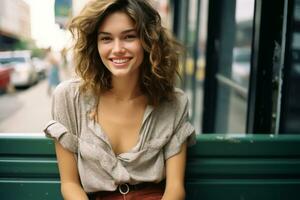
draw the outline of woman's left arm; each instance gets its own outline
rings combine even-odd
[[[181,147],[181,149],[179,153],[173,156],[166,160],[166,186],[164,194],[162,200],[184,200],[185,198],[184,178],[185,176],[186,159],[187,145],[185,141]]]

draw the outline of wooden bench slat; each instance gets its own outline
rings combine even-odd
[[[53,159],[49,160],[44,159],[42,160],[35,159],[29,158],[15,159],[17,158],[10,159],[0,158],[0,171],[1,177],[15,177],[19,178],[24,177],[54,177],[59,178],[57,163],[57,161]]]
[[[279,200],[284,199],[295,200],[299,197],[297,188],[300,188],[300,137],[296,135],[247,135],[243,136],[239,135],[206,134],[197,136],[197,145],[188,149],[188,154],[186,176],[186,182],[187,200],[212,200],[219,199],[242,200]],[[5,199],[32,200],[44,199],[45,200],[61,199],[59,177],[54,149],[53,141],[41,134],[30,135],[22,134],[17,134],[7,135],[0,134],[0,196]]]

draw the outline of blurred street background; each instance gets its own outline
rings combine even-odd
[[[40,132],[45,125],[50,119],[50,99],[45,92],[47,88],[47,82],[48,81],[44,80],[26,90],[19,90],[11,94],[1,95],[0,100],[0,111],[1,109],[0,117],[0,132],[14,132],[18,133],[29,132]]]
[[[32,133],[41,132],[45,126],[47,122],[51,119],[51,98],[47,92],[48,87],[48,83],[46,79],[44,79],[28,88],[18,88],[11,92],[4,94],[0,94],[0,132],[8,133],[12,132],[17,133]],[[70,76],[61,72],[62,80],[68,79]]]
[[[67,29],[68,22],[74,15],[75,17],[89,0],[0,0],[0,132],[19,132],[23,133],[32,132],[41,132],[46,123],[50,120],[51,92],[58,82],[74,77],[71,34]],[[191,0],[187,1],[173,0],[150,0],[153,5],[160,13],[163,25],[169,29],[186,46],[186,51],[181,63],[181,81],[179,86],[188,94],[190,105],[190,119],[198,133],[202,133],[203,95],[206,65],[206,50],[208,19],[208,0]],[[235,35],[232,39],[233,49],[231,54],[226,55],[229,62],[220,67],[222,74],[215,77],[231,87],[223,87],[220,91],[224,93],[225,98],[218,98],[221,111],[217,114],[221,132],[244,133],[246,128],[247,106],[249,86],[252,30],[254,11],[254,0],[236,0],[234,25]],[[178,15],[182,13],[175,5],[186,5],[188,15]],[[180,24],[184,24],[183,28],[178,28]]]
[[[71,45],[71,39],[70,34],[66,29],[68,20],[79,11],[86,2],[85,0],[30,0],[1,0],[0,3],[0,132],[4,132],[8,133],[13,132],[24,133],[41,132],[46,124],[51,118],[51,88],[48,80],[51,75],[52,65],[49,56],[51,50],[51,60],[55,59],[57,66],[56,71],[58,72],[57,83],[70,78],[73,76],[72,57],[70,49]]]
[[[77,15],[89,0],[1,0],[0,3],[0,133],[29,133],[42,132],[43,128],[51,118],[51,93],[52,89],[49,85],[49,78],[52,73],[52,65],[49,56],[59,67],[55,69],[58,73],[57,81],[61,82],[74,76],[72,57],[72,41],[70,32],[67,29],[67,23],[73,16]],[[159,11],[162,17],[165,26],[170,26],[168,0],[153,0],[152,2]]]

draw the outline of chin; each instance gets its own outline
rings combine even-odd
[[[126,73],[124,70],[123,72],[117,71],[119,72],[114,71],[110,73],[115,77],[123,77],[130,76],[130,72],[129,74],[126,70]]]
[[[110,70],[112,75],[115,77],[120,77],[120,78],[122,77],[135,76],[138,71],[137,69],[133,69],[129,67],[128,68],[120,69],[111,68],[111,70]]]

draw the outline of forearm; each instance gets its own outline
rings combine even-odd
[[[180,152],[167,160],[166,163],[166,186],[164,194],[162,199],[165,200],[184,200],[185,198],[184,177],[185,172],[186,152],[187,146],[185,141],[182,146]]]
[[[164,194],[162,200],[184,200],[185,198],[185,190],[183,185],[181,184],[174,184],[172,185],[166,186]]]
[[[75,183],[63,183],[61,186],[61,190],[64,200],[88,200],[88,198],[87,194],[86,194],[81,186]]]

